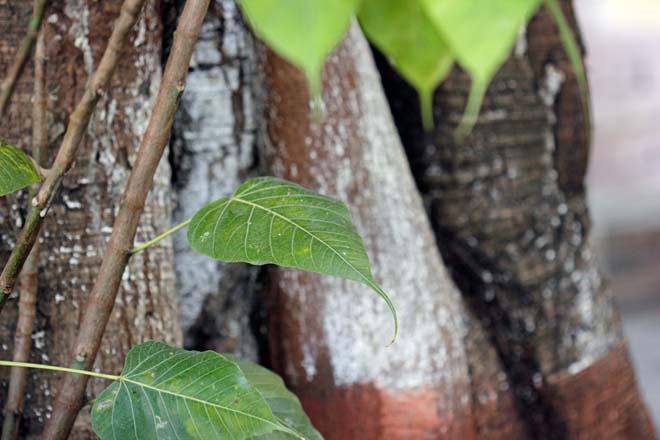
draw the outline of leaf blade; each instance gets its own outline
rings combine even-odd
[[[30,159],[24,152],[12,145],[0,140],[0,197],[14,192],[39,182],[41,178],[36,168]]]
[[[362,28],[366,35],[388,59],[395,69],[417,90],[422,106],[423,123],[427,129],[432,127],[432,94],[439,83],[446,78],[454,62],[454,57],[443,37],[429,18],[420,0],[364,0],[358,16]]]
[[[300,437],[295,431],[281,424],[275,417],[260,393],[250,385],[238,365],[215,352],[192,352],[170,347],[160,342],[148,341],[133,348],[128,354],[124,370],[118,380],[105,389],[96,399],[92,412],[92,422],[95,432],[103,439],[151,439],[174,438],[196,439],[217,438],[219,433],[229,438],[244,439],[279,431]]]
[[[297,397],[287,389],[281,377],[266,368],[236,356],[226,354],[225,357],[239,365],[249,383],[259,391],[269,405],[275,416],[287,426],[300,433],[308,440],[323,440],[322,436],[314,427],[302,407]],[[258,440],[277,440],[289,438],[286,434],[277,432],[261,436]]]
[[[242,10],[255,33],[277,52],[305,72],[313,95],[321,96],[321,74],[324,61],[341,40],[347,29],[356,10],[359,0],[240,0]]]
[[[220,199],[202,208],[192,219],[188,233],[188,241],[194,250],[219,260],[227,262],[243,262],[260,265],[270,263],[345,278],[363,283],[376,292],[388,305],[394,320],[394,339],[398,330],[396,311],[388,295],[373,279],[369,261],[362,239],[353,228],[350,213],[342,202],[320,195],[293,183],[270,177],[261,177],[245,181],[232,197]]]

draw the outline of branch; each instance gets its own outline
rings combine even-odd
[[[85,307],[73,353],[73,365],[91,371],[101,343],[102,337],[113,307],[125,267],[129,258],[140,217],[158,165],[169,140],[172,124],[185,84],[189,64],[210,0],[188,0],[182,12],[154,107],[133,168],[123,195],[107,249],[96,280]],[[84,376],[65,376],[62,381],[54,409],[43,433],[43,439],[66,439],[81,407],[88,378]]]
[[[39,31],[44,13],[47,0],[34,0],[33,13],[29,24],[28,31],[22,42],[20,47],[16,55],[14,62],[10,68],[7,76],[0,86],[0,117],[3,116],[15,87],[17,81],[28,59],[33,47]]]
[[[24,263],[38,236],[44,218],[53,199],[58,191],[64,176],[74,161],[80,144],[98,100],[108,85],[115,69],[122,55],[121,51],[130,32],[138,18],[145,0],[125,0],[109,41],[99,65],[81,99],[69,119],[69,123],[63,140],[51,169],[48,173],[36,197],[32,198],[32,208],[28,214],[25,224],[18,238],[15,246],[0,276],[0,312],[12,290]]]
[[[36,312],[38,284],[39,244],[35,243],[21,273],[20,284],[19,316],[14,339],[14,346],[13,361],[18,362],[25,362],[29,361],[31,346],[31,339]],[[35,51],[34,92],[32,131],[33,156],[38,168],[45,163],[47,151],[47,105],[48,101],[47,90],[45,36],[43,28],[39,33]],[[17,438],[20,419],[22,415],[27,377],[27,370],[23,368],[13,367],[10,374],[9,387],[5,408],[5,418],[3,423],[1,440],[13,440]],[[36,191],[31,191],[31,196],[35,195]]]

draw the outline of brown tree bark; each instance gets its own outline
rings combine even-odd
[[[533,438],[655,439],[654,430],[638,390],[611,292],[599,271],[590,241],[590,220],[585,196],[584,179],[589,149],[587,130],[575,76],[566,58],[551,18],[543,11],[532,20],[509,60],[500,70],[488,90],[478,122],[469,138],[457,143],[453,134],[464,108],[469,87],[469,76],[456,69],[435,95],[434,107],[436,126],[431,133],[423,134],[415,94],[385,64],[381,63],[385,86],[402,139],[407,149],[418,184],[427,201],[440,249],[473,313],[486,328],[515,391],[517,407]],[[570,2],[564,2],[565,11],[574,22]]]
[[[264,85],[260,103],[264,120],[260,139],[272,173],[342,200],[350,207],[357,229],[364,238],[376,278],[390,295],[399,313],[401,328],[397,342],[386,348],[392,329],[391,317],[381,299],[360,284],[288,269],[274,269],[270,332],[273,367],[285,377],[289,386],[298,394],[316,427],[329,439],[386,439],[477,438],[471,407],[470,381],[464,345],[465,321],[461,301],[440,260],[433,237],[387,107],[367,43],[357,27],[353,25],[345,41],[329,59],[325,69],[324,94],[325,116],[322,122],[311,120],[306,81],[299,71],[268,50],[261,54],[259,71],[263,72],[257,83]]]
[[[42,232],[42,250],[37,318],[33,339],[32,362],[67,364],[72,342],[77,332],[80,310],[93,283],[109,236],[117,205],[149,115],[160,77],[161,27],[157,3],[150,0],[145,8],[114,77],[110,91],[102,97],[88,129],[75,165],[65,180]],[[175,345],[181,341],[175,295],[171,245],[166,240],[131,259],[96,365],[102,371],[115,374],[120,372],[125,354],[130,347],[146,339],[162,339]],[[105,47],[120,6],[119,2],[90,2],[79,0],[53,1],[46,12],[45,27],[49,58],[48,79],[51,98],[49,121],[51,148],[58,145],[68,115],[79,98],[85,84]],[[53,373],[30,372],[25,417],[21,432],[27,438],[38,436],[51,410],[52,394],[61,376]],[[137,241],[145,241],[169,227],[171,203],[168,191],[170,176],[168,164],[161,164],[142,218]],[[0,134],[25,146],[29,146],[31,66],[21,80],[6,119],[1,122]],[[30,10],[27,2],[0,4],[0,22],[7,31],[0,35],[0,62],[5,63],[11,59],[4,55],[24,31]],[[11,248],[27,202],[23,196],[2,200],[0,212],[0,262],[5,260]],[[0,339],[5,353],[11,353],[11,338],[16,311],[13,300],[3,315],[0,324]],[[78,418],[71,438],[92,438],[87,405]],[[90,398],[107,384],[92,380],[88,389]],[[6,395],[4,380],[1,396]]]

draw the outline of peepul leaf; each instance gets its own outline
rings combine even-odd
[[[17,191],[40,181],[40,176],[34,165],[29,158],[24,152],[17,148],[0,140],[0,196],[2,196]]]
[[[255,387],[264,398],[279,421],[302,435],[308,440],[323,440],[321,434],[314,428],[296,396],[288,390],[280,376],[261,366],[241,358],[231,355],[225,355],[226,358],[238,364],[251,386]],[[280,432],[275,432],[258,437],[254,440],[285,440],[291,438],[288,434]]]
[[[233,197],[220,199],[202,208],[192,219],[188,233],[188,239],[193,249],[216,259],[228,262],[245,262],[259,265],[269,263],[331,275],[358,281],[370,287],[383,298],[391,310],[395,325],[394,338],[398,329],[396,311],[388,296],[373,279],[367,254],[360,236],[354,230],[349,212],[344,203],[318,194],[293,183],[270,177],[261,177],[249,180],[239,187]]]
[[[307,76],[312,94],[317,97],[321,95],[321,74],[324,61],[341,39],[348,28],[351,19],[356,11],[358,0],[240,0],[241,7],[255,33],[279,54],[303,70]]]
[[[296,438],[303,437],[280,423],[269,408],[262,395],[250,385],[238,365],[215,352],[196,352],[173,348],[161,342],[149,341],[134,347],[128,354],[122,375],[100,394],[95,401],[92,411],[92,422],[94,430],[102,440],[187,439],[248,439],[275,431],[285,432]]]
[[[424,126],[428,128],[432,127],[432,96],[437,85],[447,76],[454,60],[453,56],[439,31],[428,17],[419,0],[363,0],[359,16],[361,26],[367,36],[387,57],[389,61],[409,83],[415,87],[420,97]]]
[[[464,117],[458,132],[468,132],[476,120],[487,85],[497,70],[506,59],[514,44],[519,31],[539,6],[541,0],[469,0],[422,0],[431,19],[444,37],[458,62],[472,77],[472,88]]]

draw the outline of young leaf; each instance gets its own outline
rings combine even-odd
[[[24,152],[13,146],[0,140],[0,196],[2,196],[17,191],[40,181],[40,175],[32,162]]]
[[[323,440],[321,434],[314,428],[296,396],[287,389],[283,381],[278,375],[263,367],[241,358],[232,355],[226,354],[227,359],[238,364],[251,386],[255,387],[265,399],[275,416],[284,424],[302,435],[308,440]],[[287,433],[274,432],[260,437],[254,440],[285,440],[290,438]]]
[[[188,233],[188,239],[192,248],[201,253],[226,262],[246,262],[259,265],[271,263],[359,281],[373,289],[385,300],[393,315],[395,327],[394,338],[398,329],[395,309],[387,294],[377,285],[372,276],[368,257],[361,238],[353,229],[351,217],[345,205],[338,201],[318,194],[293,183],[270,177],[262,177],[248,180],[238,188],[233,197],[220,199],[202,208],[192,219]]]
[[[432,98],[435,88],[448,74],[454,59],[442,36],[428,17],[419,0],[364,0],[359,15],[360,24],[366,35],[408,82],[415,87],[420,97],[424,127],[432,128]]]
[[[95,432],[102,440],[187,439],[203,439],[220,438],[247,439],[277,431],[286,433],[296,438],[304,438],[278,421],[259,392],[250,385],[238,365],[215,352],[196,352],[173,348],[161,342],[149,341],[134,347],[128,354],[122,375],[100,394],[95,401],[92,411],[92,424]]]
[[[321,94],[321,74],[324,61],[341,39],[348,28],[351,19],[356,11],[358,0],[240,0],[241,7],[255,33],[279,54],[303,70],[309,82],[312,95],[318,98]]]
[[[422,0],[431,19],[446,40],[451,50],[461,66],[471,75],[473,83],[466,111],[459,132],[466,135],[476,120],[487,85],[497,70],[506,59],[514,44],[519,31],[539,6],[541,0],[502,0],[498,1],[488,0]]]

